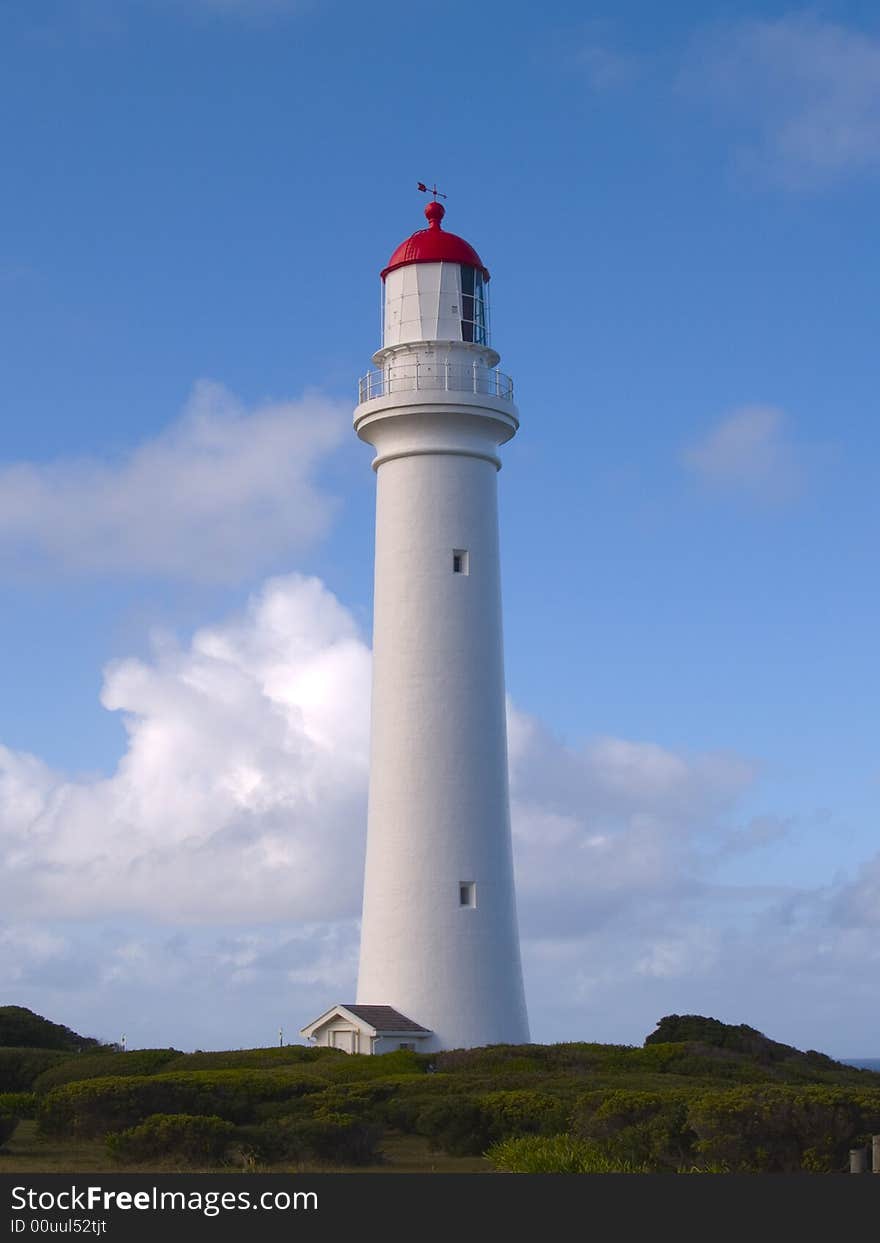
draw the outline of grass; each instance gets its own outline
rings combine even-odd
[[[428,1141],[418,1136],[391,1134],[383,1141],[384,1163],[371,1166],[347,1167],[314,1162],[298,1164],[282,1163],[242,1167],[231,1164],[204,1167],[196,1170],[171,1162],[124,1166],[124,1173],[177,1173],[184,1167],[188,1173],[316,1173],[345,1172],[391,1174],[427,1173],[494,1173],[491,1164],[483,1157],[455,1157],[429,1150]],[[39,1173],[119,1173],[122,1169],[108,1156],[102,1140],[46,1140],[37,1136],[35,1121],[23,1121],[0,1153],[0,1174]]]

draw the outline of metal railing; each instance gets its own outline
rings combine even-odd
[[[513,401],[513,379],[502,372],[476,363],[468,364],[446,362],[430,363],[418,362],[387,367],[382,370],[371,370],[359,380],[359,403],[401,392],[424,390],[471,393],[490,396],[509,401]]]

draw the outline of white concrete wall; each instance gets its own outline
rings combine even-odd
[[[398,1051],[402,1043],[411,1044],[416,1052],[424,1052],[428,1051],[425,1040],[417,1040],[412,1036],[402,1036],[386,1037],[382,1036],[375,1038],[373,1051],[375,1055]]]
[[[436,1034],[417,1046],[423,1050],[529,1040],[522,981],[511,857],[497,511],[497,445],[513,435],[517,424],[512,405],[465,395],[438,394],[431,404],[404,395],[363,404],[355,414],[358,433],[378,449],[372,723],[369,817],[358,1003],[391,1005]],[[476,907],[461,907],[458,886],[465,881],[476,883]],[[453,549],[468,551],[468,574],[453,574]]]

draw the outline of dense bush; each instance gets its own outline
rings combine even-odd
[[[92,1137],[138,1125],[152,1114],[171,1113],[217,1116],[236,1123],[253,1121],[261,1102],[290,1100],[307,1093],[319,1090],[325,1085],[305,1069],[284,1071],[209,1071],[98,1079],[72,1083],[52,1090],[41,1101],[37,1114],[40,1133],[53,1136]]]
[[[862,1092],[823,1086],[798,1087],[768,1084],[711,1091],[676,1089],[664,1092],[596,1091],[579,1098],[572,1115],[572,1134],[598,1145],[609,1157],[645,1165],[655,1171],[672,1171],[692,1165],[745,1172],[832,1171],[845,1168],[848,1148],[880,1129],[880,1090]]]
[[[660,1020],[655,1031],[646,1037],[645,1044],[676,1042],[699,1046],[703,1054],[723,1051],[742,1063],[746,1061],[756,1068],[762,1066],[774,1072],[769,1077],[791,1081],[820,1080],[854,1083],[858,1082],[858,1072],[815,1050],[802,1051],[769,1038],[759,1031],[744,1024],[736,1025],[723,1023],[713,1018],[699,1015],[668,1015]]]
[[[231,1069],[276,1069],[320,1061],[328,1058],[337,1059],[347,1057],[342,1051],[334,1048],[312,1046],[286,1045],[256,1049],[220,1051],[199,1051],[187,1054],[177,1053],[163,1068],[167,1071],[185,1071]]]
[[[192,1164],[216,1162],[221,1159],[235,1134],[235,1126],[217,1116],[205,1116],[156,1114],[151,1116],[138,1126],[107,1136],[105,1142],[109,1152],[118,1161],[129,1164],[171,1157]]]
[[[164,1068],[179,1055],[175,1049],[149,1049],[126,1052],[108,1051],[93,1054],[77,1055],[43,1072],[34,1080],[33,1087],[35,1091],[43,1093],[64,1084],[98,1078],[151,1075]]]
[[[563,1134],[551,1136],[532,1136],[508,1139],[494,1145],[485,1154],[497,1169],[510,1173],[567,1174],[644,1173],[646,1168],[610,1156],[593,1142]]]
[[[29,1091],[37,1077],[51,1067],[64,1063],[71,1058],[71,1054],[53,1050],[36,1048],[1,1047],[0,1052],[0,1092],[18,1092]]]
[[[469,1095],[431,1101],[421,1109],[415,1121],[416,1132],[427,1138],[432,1149],[441,1150],[454,1156],[481,1155],[492,1141],[491,1121],[476,1098]]]
[[[281,1162],[299,1163],[308,1159],[311,1155],[299,1125],[302,1119],[295,1117],[278,1117],[271,1120],[238,1126],[235,1133],[235,1144],[242,1157],[261,1164],[273,1164]]]
[[[81,1036],[67,1027],[52,1022],[26,1008],[17,1006],[0,1006],[0,1046],[7,1047],[52,1049],[61,1051],[76,1052],[101,1046],[98,1040]]]
[[[540,1092],[523,1090],[508,1091],[500,1090],[488,1094],[472,1095],[445,1095],[423,1103],[415,1119],[415,1130],[428,1139],[432,1148],[442,1150],[452,1155],[481,1155],[492,1144],[508,1137],[539,1133],[552,1135],[566,1125],[568,1111],[564,1103],[557,1098]]]
[[[348,1114],[327,1112],[316,1114],[310,1119],[298,1124],[298,1129],[309,1152],[320,1160],[341,1164],[362,1165],[377,1161],[381,1155],[377,1146],[382,1133],[380,1127]]]
[[[308,1117],[295,1116],[238,1128],[235,1137],[242,1151],[261,1163],[296,1162],[315,1160],[345,1165],[363,1165],[381,1161],[379,1146],[381,1131],[380,1126],[349,1114],[319,1111]]]
[[[753,1029],[726,1025],[696,1016],[668,1016],[642,1047],[573,1043],[550,1045],[499,1046],[441,1052],[425,1057],[443,1074],[459,1079],[491,1078],[506,1088],[537,1086],[543,1090],[566,1091],[625,1086],[623,1079],[629,1080],[633,1089],[664,1090],[678,1079],[711,1087],[720,1081],[732,1084],[789,1083],[821,1083],[861,1087],[878,1081],[870,1072],[849,1067],[814,1052],[805,1053],[767,1039]]]
[[[428,1064],[424,1058],[410,1050],[400,1050],[378,1055],[343,1055],[330,1061],[323,1061],[320,1066],[320,1073],[329,1080],[340,1083],[360,1082],[392,1076],[424,1074]]]
[[[630,1046],[611,1046],[586,1043],[564,1043],[555,1045],[498,1045],[445,1051],[423,1056],[440,1072],[456,1074],[502,1075],[507,1080],[510,1076],[561,1073],[586,1073],[615,1059],[624,1058],[633,1051]]]
[[[469,1094],[469,1082],[457,1082],[453,1077],[440,1074],[422,1076],[401,1076],[375,1081],[377,1089],[382,1092],[382,1099],[378,1100],[374,1107],[375,1116],[390,1127],[406,1133],[416,1133],[418,1117],[425,1109],[441,1100],[453,1097],[460,1098]]]
[[[356,1117],[384,1120],[386,1107],[396,1099],[401,1090],[406,1091],[412,1083],[421,1088],[424,1082],[421,1075],[374,1080],[363,1083],[333,1083],[307,1098],[307,1105],[312,1112],[339,1113],[349,1114]]]
[[[618,1090],[610,1092],[592,1092],[579,1099],[572,1114],[571,1129],[574,1135],[599,1145],[609,1157],[649,1168],[656,1171],[674,1171],[691,1159],[696,1136],[689,1123],[688,1108],[689,1092],[674,1090],[666,1092],[637,1092]]]
[[[832,1171],[845,1169],[848,1150],[870,1134],[880,1132],[880,1091],[857,1092],[820,1086],[799,1088],[768,1087],[699,1094],[689,1105],[688,1120],[697,1137],[693,1150],[706,1162],[723,1164],[733,1171],[754,1172]]]
[[[747,1082],[775,1080],[777,1073],[733,1052],[695,1044],[655,1043],[642,1047],[587,1044],[565,1044],[550,1046],[492,1046],[482,1049],[442,1052],[434,1055],[434,1066],[447,1075],[499,1079],[507,1086],[529,1086],[537,1082],[543,1087],[552,1082],[571,1088],[603,1085],[626,1077],[632,1079],[635,1086],[649,1086],[660,1076],[681,1076],[711,1080],[721,1077]]]
[[[31,1092],[5,1092],[0,1094],[0,1114],[10,1114],[20,1119],[27,1118],[35,1118],[38,1100],[37,1096]]]
[[[500,1090],[478,1097],[480,1105],[488,1119],[493,1139],[532,1134],[550,1135],[562,1131],[567,1124],[569,1111],[565,1103],[555,1096],[532,1090]]]

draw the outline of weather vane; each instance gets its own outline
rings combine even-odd
[[[428,187],[426,184],[419,182],[417,185],[418,190],[422,192],[432,193],[435,202],[438,197],[446,199],[447,195],[440,192],[437,188],[435,183],[432,187]]]

